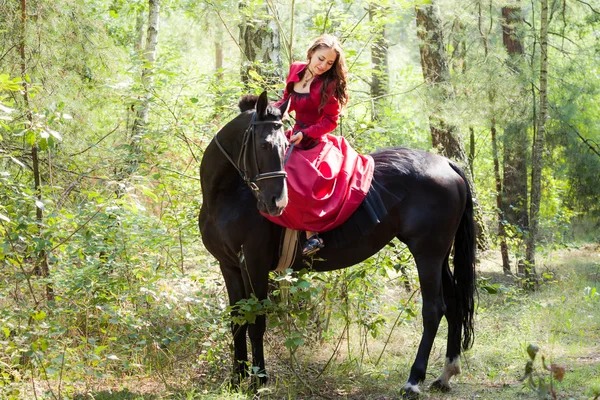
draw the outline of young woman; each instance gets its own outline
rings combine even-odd
[[[373,161],[371,157],[358,155],[348,144],[343,137],[329,134],[337,127],[341,111],[348,101],[347,78],[347,69],[343,51],[337,38],[331,35],[323,35],[316,39],[308,49],[306,62],[294,62],[290,67],[283,98],[275,104],[278,106],[289,100],[289,112],[295,112],[295,124],[292,130],[287,132],[290,142],[295,145],[286,165],[288,176],[288,205],[280,217],[266,217],[274,222],[292,229],[306,231],[307,240],[303,250],[303,255],[311,255],[325,245],[317,233],[333,229],[345,221],[359,206],[369,189],[373,170]]]

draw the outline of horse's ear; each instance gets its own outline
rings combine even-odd
[[[281,113],[282,119],[283,119],[287,112],[290,104],[290,97],[288,97],[288,99],[279,106],[279,109]]]
[[[266,115],[266,112],[269,102],[267,95],[267,91],[263,91],[259,97],[257,101],[256,110],[257,114],[262,117]]]

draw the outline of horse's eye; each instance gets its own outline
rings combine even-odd
[[[260,145],[262,149],[267,150],[268,148],[269,147],[267,142],[262,142]]]

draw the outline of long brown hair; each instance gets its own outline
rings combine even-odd
[[[318,111],[321,112],[328,100],[329,95],[328,89],[331,84],[335,82],[334,94],[342,108],[348,103],[349,95],[347,87],[347,68],[343,50],[337,38],[333,35],[325,34],[316,39],[309,48],[307,52],[307,59],[310,61],[315,51],[321,48],[333,49],[336,53],[337,57],[333,65],[328,71],[321,75],[323,82],[321,89],[321,102]]]

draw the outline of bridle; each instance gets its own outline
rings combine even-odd
[[[254,162],[257,174],[253,179],[250,179],[245,171],[248,171],[248,156],[247,152],[250,142],[254,143],[255,139],[255,125],[265,125],[270,124],[282,126],[283,124],[278,121],[256,121],[256,112],[253,112],[250,124],[244,133],[242,140],[242,146],[236,163],[218,141],[216,134],[214,137],[214,141],[217,146],[229,161],[236,169],[248,187],[257,193],[260,192],[257,182],[268,179],[283,177],[283,178],[287,177],[287,173],[283,170],[270,172],[261,173],[257,161],[256,146],[252,146],[254,149]],[[287,156],[285,160],[287,162]]]

